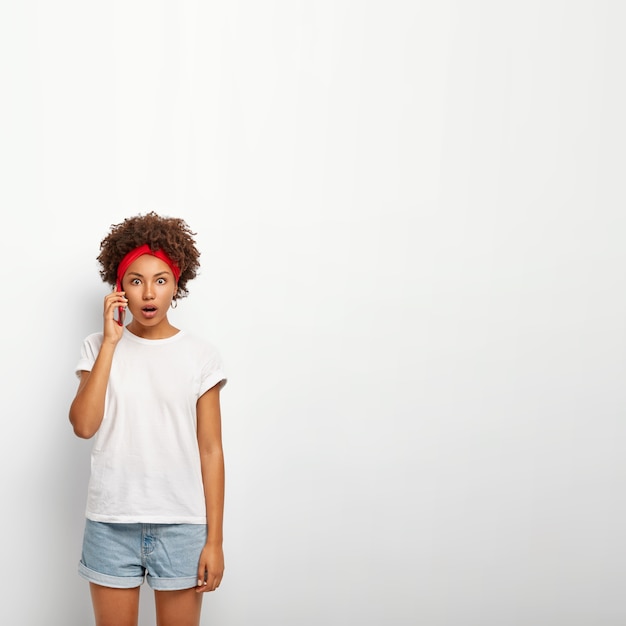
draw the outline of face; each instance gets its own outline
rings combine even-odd
[[[169,307],[176,292],[176,283],[172,272],[168,264],[152,255],[148,254],[139,257],[130,265],[123,278],[122,287],[128,300],[128,306],[135,321],[146,326],[156,326],[166,318]]]

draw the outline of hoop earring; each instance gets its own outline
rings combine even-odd
[[[176,309],[178,304],[176,300],[172,300],[171,305],[170,305],[172,309]]]

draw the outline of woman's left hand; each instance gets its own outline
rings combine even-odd
[[[212,546],[208,544],[203,549],[200,556],[198,567],[198,583],[196,589],[197,592],[206,592],[216,590],[219,586],[223,577],[224,567],[224,558],[222,546]]]

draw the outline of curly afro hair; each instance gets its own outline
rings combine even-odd
[[[200,265],[198,260],[200,253],[195,246],[194,234],[183,219],[160,216],[152,211],[144,215],[138,215],[127,218],[121,223],[112,225],[107,236],[100,243],[100,252],[97,259],[101,266],[100,275],[103,281],[112,285],[116,284],[118,267],[125,254],[146,243],[154,251],[161,249],[177,264],[181,271],[178,283],[178,287],[174,300],[188,296],[187,282],[195,278]]]

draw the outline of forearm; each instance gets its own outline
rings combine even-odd
[[[218,546],[222,546],[223,536],[223,515],[224,509],[225,475],[223,453],[221,448],[201,454],[201,459],[202,473],[206,506],[206,512],[208,529],[207,544]]]
[[[96,433],[103,419],[106,393],[115,345],[103,344],[97,357],[91,372],[86,374],[86,380],[82,382],[70,407],[69,418],[76,435],[82,438],[90,438]]]

